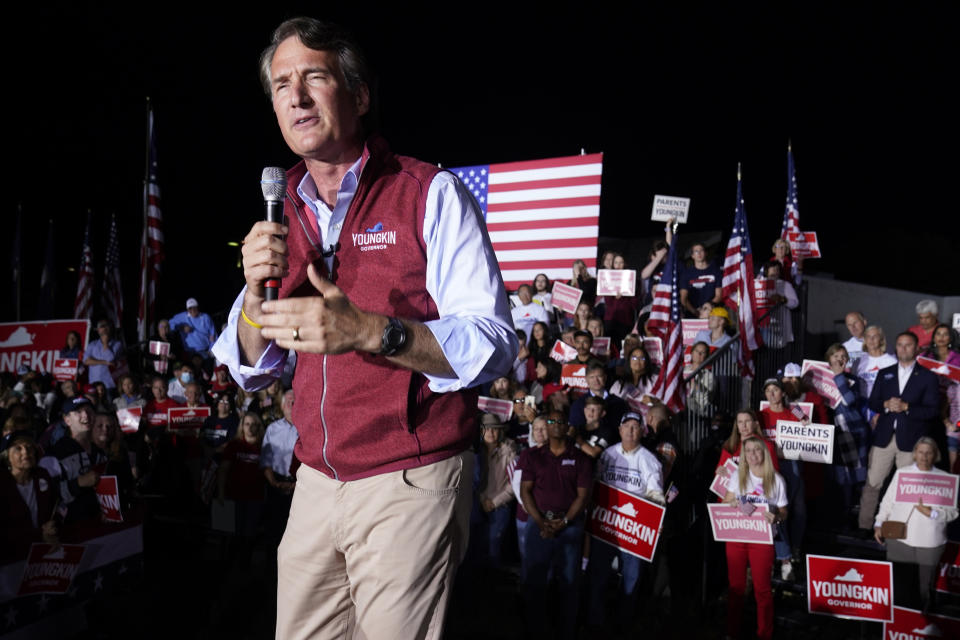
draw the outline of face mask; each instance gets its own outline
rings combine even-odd
[[[192,374],[188,372],[184,372],[186,373],[182,373],[180,381],[181,381],[181,384],[186,384],[190,383],[193,379]]]

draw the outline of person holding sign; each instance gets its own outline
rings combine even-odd
[[[637,413],[629,412],[623,415],[619,428],[620,443],[604,449],[597,466],[596,479],[616,488],[661,505],[665,504],[661,474],[661,466],[655,455],[640,445],[644,432],[643,418]],[[619,565],[623,578],[620,583],[617,609],[621,631],[628,631],[634,610],[633,604],[638,584],[648,563],[636,556],[604,542],[594,541],[590,547],[590,558],[588,567],[589,597],[588,624],[592,626],[602,626],[605,617],[604,604],[605,588],[612,570],[613,558],[619,558]]]
[[[914,464],[897,470],[884,496],[874,523],[874,536],[878,543],[887,545],[887,560],[894,561],[895,593],[907,593],[913,591],[899,587],[898,574],[902,579],[905,564],[915,564],[919,577],[920,595],[924,611],[930,599],[936,577],[936,568],[947,542],[946,533],[947,523],[959,517],[955,501],[953,506],[926,506],[921,498],[915,503],[896,501],[901,475],[907,473],[924,472],[945,476],[950,475],[933,466],[940,461],[941,453],[932,437],[922,436],[914,445],[912,455]],[[901,539],[882,539],[881,526],[887,520],[906,522],[906,536]]]
[[[757,606],[757,628],[756,637],[760,640],[767,640],[773,636],[773,600],[771,582],[771,573],[775,554],[773,545],[737,542],[725,542],[729,582],[727,632],[728,637],[737,637],[740,632],[740,622],[746,587],[746,571],[749,563],[753,580],[753,588]],[[788,504],[785,485],[781,476],[774,471],[773,463],[766,444],[761,437],[751,436],[743,441],[743,455],[737,475],[729,478],[724,503],[739,509],[748,516],[760,505],[765,505],[768,510],[763,517],[773,526],[786,520]]]
[[[957,425],[960,420],[960,383],[945,376],[938,376],[941,394],[946,398],[947,402],[943,403],[945,410],[944,421],[947,437],[947,446],[949,455],[950,469],[954,468],[960,448],[960,430]],[[952,366],[960,367],[960,341],[955,330],[946,324],[940,323],[934,330],[931,345],[922,355]]]

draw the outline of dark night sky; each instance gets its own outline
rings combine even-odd
[[[910,8],[749,9],[712,6],[706,9],[600,9],[601,3],[554,4],[548,13],[531,9],[464,12],[455,5],[396,5],[388,10],[338,8],[323,16],[314,3],[282,10],[174,11],[146,15],[138,8],[84,10],[75,6],[24,10],[6,21],[13,60],[3,135],[8,157],[24,170],[7,182],[0,204],[11,222],[18,202],[24,207],[24,318],[32,318],[48,219],[53,219],[57,236],[60,316],[71,313],[79,257],[85,209],[95,213],[95,257],[101,259],[110,212],[120,216],[128,327],[135,319],[144,155],[144,97],[150,95],[156,105],[168,259],[161,284],[160,310],[173,314],[193,294],[209,312],[228,306],[241,280],[228,240],[239,240],[261,212],[258,180],[262,165],[292,165],[257,79],[256,60],[274,26],[283,18],[305,13],[338,21],[355,31],[379,75],[381,130],[395,151],[447,166],[605,152],[600,236],[643,237],[660,233],[648,217],[654,192],[692,197],[691,222],[683,231],[729,231],[732,222],[737,161],[743,163],[744,193],[753,242],[761,258],[779,231],[786,188],[786,140],[792,137],[799,181],[801,227],[819,232],[825,257],[810,269],[845,279],[938,294],[959,294],[955,264],[958,218],[949,190],[956,178],[957,110],[947,93],[956,83],[955,17],[945,3]],[[3,278],[0,294],[10,301],[10,278]],[[4,305],[3,320],[13,320],[13,305]]]

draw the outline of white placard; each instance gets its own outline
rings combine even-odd
[[[676,218],[676,222],[686,224],[690,205],[690,198],[678,197],[663,195],[655,195],[654,197],[651,218],[654,221],[668,221],[672,218]]]

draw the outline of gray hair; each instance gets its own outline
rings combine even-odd
[[[913,455],[921,444],[929,445],[934,450],[934,464],[940,462],[941,458],[941,453],[939,447],[934,439],[928,436],[921,436],[915,444],[912,450]]]
[[[928,299],[919,301],[915,308],[916,315],[919,315],[927,313],[931,313],[935,316],[938,315],[938,304],[933,300]]]
[[[371,74],[365,57],[351,34],[340,26],[329,22],[324,22],[308,17],[297,17],[286,20],[277,27],[273,33],[271,43],[261,54],[259,63],[261,83],[267,95],[271,97],[271,66],[274,55],[280,43],[291,37],[297,37],[304,46],[314,50],[335,52],[349,92],[356,94],[361,84],[371,88]]]

